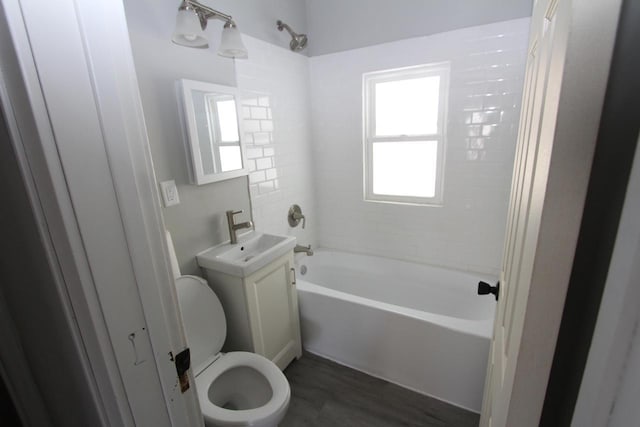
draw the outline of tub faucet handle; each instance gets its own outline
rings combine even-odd
[[[304,214],[303,216],[300,206],[294,203],[290,208],[288,212],[288,222],[291,227],[296,227],[302,219],[302,227],[304,230],[306,223],[306,219]]]

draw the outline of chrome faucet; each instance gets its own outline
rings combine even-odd
[[[249,228],[253,227],[252,221],[248,221],[236,224],[234,221],[234,215],[239,214],[244,212],[242,210],[235,211],[231,210],[226,211],[228,227],[230,238],[230,244],[237,244],[237,233],[236,235],[237,230],[245,228]]]
[[[311,245],[305,246],[300,245],[296,245],[294,248],[294,253],[304,253],[308,256],[312,256],[314,253],[312,249],[311,250]]]

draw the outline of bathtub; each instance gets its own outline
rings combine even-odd
[[[494,298],[476,295],[477,281],[482,280],[493,282],[495,278],[375,257],[320,249],[312,257],[298,256],[296,262],[297,284],[303,346],[307,351],[413,390],[476,412],[481,410],[482,396],[496,304]]]

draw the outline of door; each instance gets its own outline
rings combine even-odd
[[[619,3],[609,4],[610,10],[578,1],[556,0],[536,0],[532,17],[522,108],[500,280],[500,293],[489,360],[480,426],[537,426],[541,412],[576,245],[587,186],[617,22]],[[594,44],[594,34],[601,38]]]
[[[47,372],[67,366],[54,363],[57,353],[74,362],[74,373],[63,378],[91,400],[103,420],[90,425],[202,426],[203,420],[194,386],[182,393],[172,356],[186,347],[175,299],[175,290],[170,273],[160,208],[122,3],[105,0],[61,0],[54,2],[30,0],[0,0],[0,98],[23,183],[5,182],[9,194],[26,190],[36,229],[33,233],[40,245],[30,253],[45,253],[33,261],[33,269],[50,271],[50,281],[37,284],[36,288],[49,287],[40,297],[42,307],[53,307],[50,326],[57,327],[56,351],[39,354],[41,360],[49,362],[48,371],[32,360],[26,360],[33,375],[39,375],[38,389],[43,396],[64,394],[65,388],[56,387],[58,377]],[[13,311],[29,314],[34,305],[28,296],[37,294],[30,292],[15,292]],[[48,412],[54,425],[65,425],[67,406],[51,405],[56,410]],[[24,327],[20,342],[42,341],[41,329]],[[8,260],[24,255],[17,247]],[[83,404],[68,397],[70,407]],[[38,325],[38,316],[32,318],[31,325]]]

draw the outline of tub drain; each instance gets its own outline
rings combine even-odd
[[[307,267],[306,265],[302,265],[300,268],[300,271],[301,275],[305,275],[307,272]]]

